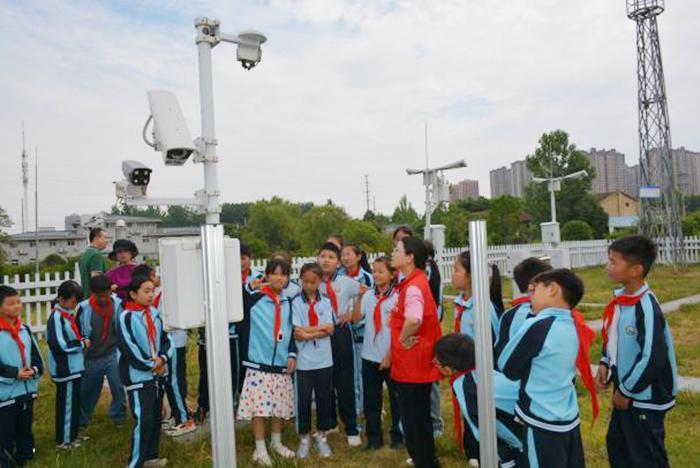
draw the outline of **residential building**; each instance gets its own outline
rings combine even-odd
[[[505,195],[514,195],[513,189],[512,170],[504,166],[500,168],[490,171],[490,176],[491,198],[493,199]]]
[[[454,202],[461,199],[478,198],[479,196],[479,185],[478,180],[466,179],[455,184],[450,187],[450,202]]]

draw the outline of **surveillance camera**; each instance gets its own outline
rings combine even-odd
[[[180,166],[184,164],[195,149],[191,135],[183,116],[176,95],[172,92],[160,90],[152,90],[147,93],[153,122],[153,131],[154,141],[152,145],[157,151],[161,151],[166,165]]]
[[[238,35],[238,40],[237,59],[246,70],[250,70],[260,62],[262,53],[261,44],[265,43],[267,39],[264,35],[256,31],[244,31]]]
[[[122,171],[128,182],[133,185],[138,186],[148,186],[152,170],[141,162],[133,160],[126,160],[122,162]]]

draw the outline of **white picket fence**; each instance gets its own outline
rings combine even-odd
[[[29,325],[33,331],[40,333],[44,331],[51,300],[55,298],[57,289],[61,282],[71,278],[81,282],[77,264],[74,272],[16,275],[12,277],[4,275],[0,284],[11,286],[20,291],[24,305],[24,314],[23,321]],[[571,267],[576,268],[604,265],[607,261],[607,247],[610,241],[602,240],[562,242],[560,246],[569,250]],[[546,247],[541,244],[520,244],[516,245],[501,245],[488,247],[488,260],[490,264],[497,264],[503,275],[507,270],[507,262],[508,254],[518,250],[528,250],[533,255],[541,255]],[[451,281],[454,259],[466,248],[447,248],[438,260],[443,284]],[[685,237],[686,252],[689,263],[700,263],[700,237]],[[296,279],[303,264],[315,261],[315,257],[293,257],[291,277]],[[669,259],[664,242],[660,242],[660,263],[667,263]],[[258,259],[253,261],[253,269],[265,270],[266,260]],[[370,262],[384,253],[372,253],[367,255]]]

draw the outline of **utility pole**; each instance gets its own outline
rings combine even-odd
[[[35,146],[35,270],[37,277],[37,282],[39,277],[40,271],[39,244],[39,218],[38,205],[39,207],[38,198],[38,150]]]
[[[370,212],[370,203],[369,188],[369,184],[368,173],[364,175],[365,180],[365,184],[366,204],[366,212]]]
[[[29,167],[28,155],[25,148],[25,134],[24,123],[22,120],[22,149],[21,160],[22,176],[23,194],[21,210],[22,212],[22,232],[27,232],[28,230],[29,219],[28,208],[28,199]]]

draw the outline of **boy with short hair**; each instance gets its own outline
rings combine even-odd
[[[122,306],[121,302],[116,296],[111,294],[111,281],[104,275],[90,277],[89,284],[91,293],[89,298],[79,304],[76,317],[82,336],[88,338],[92,345],[85,353],[85,369],[81,386],[81,411],[79,427],[86,427],[89,423],[101,394],[105,377],[107,378],[112,398],[109,413],[110,419],[117,425],[123,424],[126,418],[126,397],[120,377],[116,355],[117,338],[115,325]]]
[[[646,282],[646,278],[657,256],[657,246],[649,238],[634,235],[616,240],[609,246],[608,275],[611,282],[622,285],[605,309],[603,331],[604,342],[603,353],[596,378],[599,385],[606,387],[612,382],[614,389],[612,414],[606,439],[609,461],[612,467],[669,466],[668,459],[664,444],[664,414],[674,406],[677,392],[677,371],[672,337],[658,302]]]
[[[351,324],[353,320],[353,306],[360,293],[364,291],[359,282],[353,280],[346,276],[337,275],[340,264],[340,251],[335,244],[328,242],[323,244],[319,251],[318,261],[323,273],[320,289],[322,295],[330,300],[333,311],[335,327],[331,340],[333,363],[333,391],[331,397],[331,413],[332,427],[337,427],[336,404],[341,418],[344,424],[349,446],[358,446],[362,444],[357,419],[357,414],[354,375],[355,357],[354,359],[355,347]]]
[[[581,279],[568,269],[556,269],[539,274],[533,281],[531,300],[534,316],[525,322],[504,348],[498,360],[498,367],[510,380],[520,380],[520,393],[515,409],[518,419],[524,423],[526,432],[525,445],[530,466],[585,467],[583,448],[579,425],[579,411],[574,380],[577,369],[581,373],[583,382],[591,393],[593,401],[593,413],[595,418],[598,409],[588,353],[595,332],[586,326],[582,316],[573,309],[583,297],[584,287]]]
[[[469,336],[459,333],[455,333],[440,338],[435,345],[435,353],[436,363],[442,374],[447,377],[462,374],[453,381],[453,391],[457,399],[461,413],[467,421],[474,437],[479,441],[477,393],[477,385],[478,377],[475,369],[475,359],[474,342]],[[508,379],[500,372],[493,370],[493,383],[496,412],[497,445],[499,460],[502,467],[515,466],[525,462],[520,458],[524,456],[523,425],[516,420],[515,411],[515,405],[518,398],[519,383]]]
[[[43,372],[44,364],[37,344],[28,326],[21,323],[19,316],[23,310],[21,299],[17,289],[2,285],[0,289],[0,422],[0,466],[23,466],[33,458],[34,448],[34,440],[32,432],[33,414],[33,401],[37,396],[39,380]]]
[[[499,330],[499,335],[495,350],[495,356],[498,356],[507,343],[519,329],[527,318],[532,312],[529,294],[529,290],[530,282],[539,274],[543,272],[552,270],[552,266],[548,263],[536,257],[531,257],[525,259],[516,266],[513,271],[513,278],[519,290],[519,294],[514,291],[514,297],[510,309],[503,313],[500,319]]]

